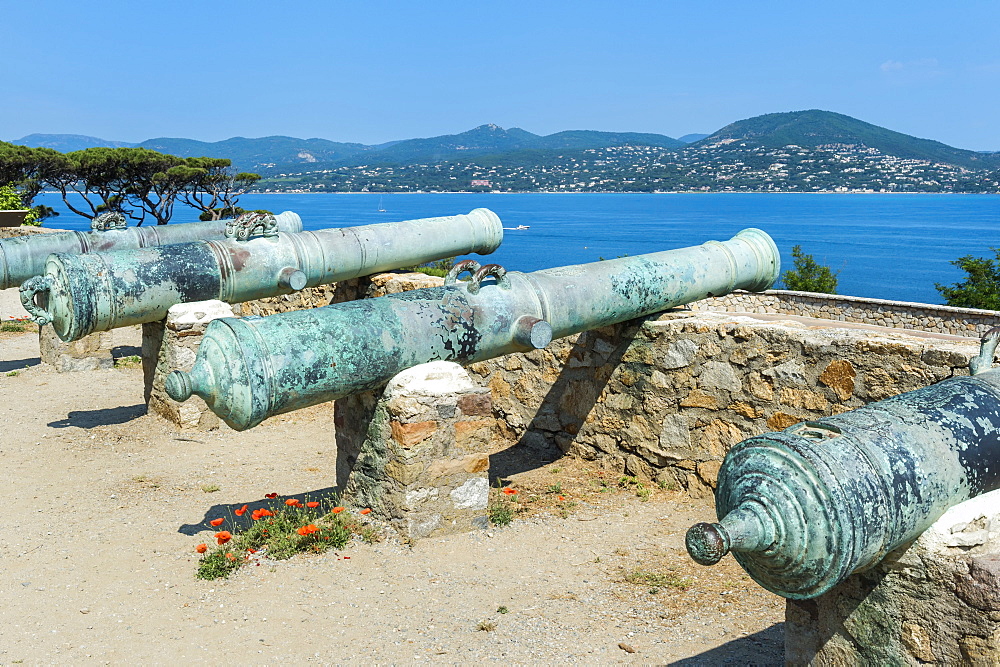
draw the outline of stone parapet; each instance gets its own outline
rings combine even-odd
[[[363,297],[368,298],[400,293],[416,289],[439,287],[443,285],[445,280],[441,277],[433,276],[417,272],[396,272],[372,275],[368,279],[368,284]]]
[[[968,360],[978,352],[978,341],[958,339],[947,340],[882,331],[817,326],[797,321],[775,322],[721,313],[676,311],[587,332],[555,341],[544,349],[470,365],[476,380],[490,388],[502,438],[533,447],[556,445],[565,453],[589,459],[605,459],[627,473],[683,486],[694,496],[710,496],[721,461],[732,445],[750,436],[787,427],[798,422],[839,413],[959,374],[967,374]]]
[[[294,293],[261,299],[232,305],[235,316],[265,316],[279,313],[325,306],[333,304],[396,293],[426,287],[436,287],[443,284],[443,278],[429,276],[421,273],[395,272],[362,277],[331,284],[307,288]]]
[[[335,416],[338,464],[337,485],[344,490],[345,501],[360,507],[368,507],[388,521],[409,541],[486,526],[485,512],[489,493],[489,449],[495,426],[488,389],[475,386],[464,369],[455,363],[438,361],[418,366],[398,374],[384,389],[350,396],[335,401]]]
[[[231,305],[235,316],[266,316],[278,313],[314,308],[361,298],[361,287],[357,279],[332,284],[306,288],[297,292],[240,303]]]
[[[1000,325],[1000,312],[995,311],[827,294],[781,290],[771,290],[760,293],[737,291],[725,296],[704,299],[688,306],[693,310],[705,311],[795,315],[823,319],[970,337],[980,337],[992,327]]]
[[[0,227],[0,239],[9,238],[34,234],[55,232],[58,231],[66,231],[45,228],[37,226],[23,226],[9,227]]]
[[[934,664],[983,666],[1000,664],[1000,491],[995,491],[953,507],[912,544],[891,554],[874,569],[852,576],[830,591],[812,600],[786,602],[786,665],[903,665]]]

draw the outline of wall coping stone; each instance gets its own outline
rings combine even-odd
[[[847,295],[836,295],[788,290],[767,290],[759,294],[771,295],[780,298],[784,296],[813,299],[814,300],[860,304],[878,306],[888,306],[904,310],[938,311],[960,315],[965,315],[1000,318],[1000,311],[949,306],[916,302],[899,301]],[[755,294],[750,292],[741,292],[745,294]]]
[[[761,314],[796,315],[818,319],[853,322],[893,328],[975,337],[980,337],[993,327],[1000,324],[1000,312],[996,311],[862,297],[783,290],[772,290],[756,293],[738,290],[729,294],[697,301],[687,306],[690,310],[700,312],[745,312]]]

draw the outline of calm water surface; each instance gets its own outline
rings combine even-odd
[[[797,243],[820,262],[840,271],[838,293],[926,303],[942,302],[933,284],[958,282],[964,274],[948,263],[961,255],[993,256],[989,247],[1000,246],[1000,195],[698,194],[427,194],[291,194],[245,195],[240,204],[246,208],[264,208],[277,212],[293,210],[302,216],[306,229],[358,225],[468,212],[477,207],[488,207],[498,214],[506,227],[531,226],[527,231],[507,231],[502,247],[489,258],[511,270],[527,271],[695,245],[711,239],[726,240],[745,227],[758,227],[770,233],[781,251],[783,268],[791,267],[790,249]],[[65,209],[56,195],[42,195],[39,200],[65,213],[46,224],[52,228],[86,229],[90,223]],[[197,219],[191,208],[177,207],[174,222]],[[386,213],[378,212],[380,198]]]

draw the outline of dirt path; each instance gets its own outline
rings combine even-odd
[[[196,580],[196,544],[210,539],[207,520],[268,493],[303,494],[331,487],[335,458],[331,407],[323,406],[270,421],[248,432],[182,433],[144,412],[141,373],[137,368],[57,374],[38,364],[36,334],[0,334],[0,467],[7,490],[0,535],[0,664],[233,662],[441,662],[590,663],[783,664],[783,601],[754,585],[732,561],[710,570],[690,563],[683,551],[683,533],[692,522],[711,517],[711,507],[656,488],[647,503],[600,471],[569,460],[556,461],[517,476],[514,482],[548,508],[546,490],[556,484],[575,505],[564,518],[554,507],[524,515],[506,528],[422,541],[411,549],[389,536],[377,545],[351,544],[345,551],[245,567],[227,581]]]

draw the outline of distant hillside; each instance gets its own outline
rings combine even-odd
[[[238,169],[254,171],[268,166],[281,165],[302,165],[319,162],[341,161],[354,155],[372,149],[364,144],[335,142],[323,139],[301,139],[283,136],[273,136],[253,139],[235,137],[217,142],[206,142],[177,138],[160,138],[143,141],[138,146],[165,153],[186,157],[214,157],[231,159]]]
[[[60,152],[70,152],[95,147],[131,147],[137,145],[132,143],[106,140],[90,136],[70,134],[31,134],[20,139],[11,141],[10,143],[23,146],[51,148]]]
[[[459,134],[405,140],[365,155],[364,157],[381,163],[436,162],[466,156],[515,150],[528,147],[539,139],[538,135],[517,128],[505,129],[493,124],[487,124]]]
[[[402,141],[387,147],[375,147],[371,152],[354,156],[350,161],[366,160],[378,163],[430,163],[464,159],[473,156],[501,154],[518,151],[547,150],[580,150],[629,145],[645,145],[670,148],[681,147],[683,143],[664,135],[637,133],[619,133],[581,130],[560,132],[543,137],[518,128],[505,129],[494,124],[486,124],[460,134]]]
[[[678,142],[679,141],[686,144],[697,142],[711,135],[699,133],[695,133],[691,134],[687,134],[678,138]]]
[[[775,148],[788,145],[795,145],[811,148],[832,144],[863,145],[876,149],[884,154],[904,158],[926,160],[974,169],[988,168],[997,164],[996,156],[951,147],[936,141],[918,138],[883,128],[842,114],[819,110],[808,110],[793,112],[768,114],[732,123],[693,145],[707,147],[723,141],[744,142],[753,145]]]
[[[860,155],[873,148],[883,157],[917,159],[976,171],[1000,169],[1000,153],[977,152],[959,149],[935,141],[913,137],[834,112],[811,110],[769,114],[735,122],[710,135],[688,134],[678,140],[661,134],[572,130],[542,136],[517,128],[506,129],[494,124],[486,124],[458,134],[393,141],[375,145],[278,136],[258,138],[235,137],[214,143],[181,138],[158,138],[132,144],[76,135],[54,135],[34,134],[13,143],[49,147],[65,152],[96,146],[138,146],[185,157],[209,156],[231,159],[237,170],[257,172],[269,178],[366,166],[397,168],[465,163],[531,170],[561,164],[565,158],[590,159],[583,153],[608,150],[641,159],[641,154],[651,151],[662,155],[657,170],[667,163],[700,162],[709,158],[715,168],[727,163],[738,167],[768,157],[763,154],[790,145],[818,151],[837,151]],[[617,168],[628,172],[625,164]]]
[[[622,146],[649,146],[665,148],[675,148],[683,146],[685,142],[664,135],[648,133],[623,133],[578,130],[574,131],[565,131],[542,137],[536,146],[531,148],[566,150],[581,150]]]
[[[12,143],[31,146],[43,146],[66,152],[100,146],[136,146],[184,157],[216,157],[231,159],[238,170],[277,173],[311,168],[320,169],[346,165],[432,163],[465,159],[472,156],[494,155],[528,151],[570,151],[636,145],[670,148],[682,147],[684,142],[659,134],[578,130],[558,132],[544,137],[518,128],[505,129],[493,124],[487,124],[459,134],[385,142],[377,145],[337,142],[317,138],[305,139],[283,136],[256,138],[235,137],[217,142],[207,142],[182,138],[156,138],[133,144],[77,135],[56,135],[34,134]]]

